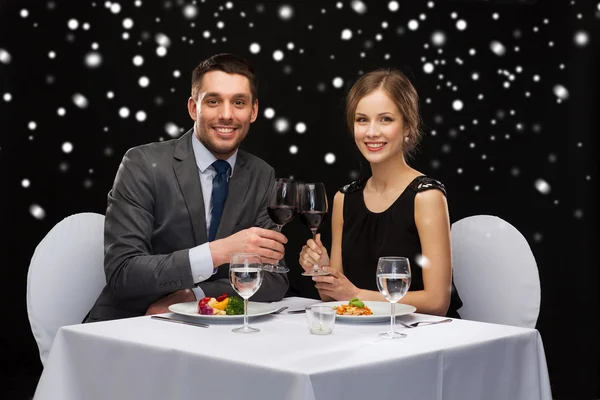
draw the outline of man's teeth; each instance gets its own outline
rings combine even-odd
[[[366,144],[367,147],[372,148],[379,148],[383,146],[384,146],[385,143],[370,143]]]
[[[223,133],[229,133],[233,132],[234,129],[232,128],[215,128],[218,132]]]

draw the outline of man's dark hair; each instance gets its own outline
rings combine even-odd
[[[245,58],[229,53],[222,53],[214,55],[203,61],[195,68],[192,74],[192,98],[197,100],[198,92],[201,86],[203,76],[208,72],[218,70],[230,74],[237,74],[245,76],[249,80],[251,93],[253,102],[257,100],[258,84],[258,79],[254,72],[254,70],[250,64]]]

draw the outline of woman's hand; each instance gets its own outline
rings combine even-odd
[[[346,301],[358,296],[360,289],[350,282],[346,276],[340,271],[330,268],[324,268],[324,270],[330,273],[330,275],[322,276],[313,276],[312,280],[316,282],[315,286],[319,291],[321,295],[327,296],[339,301]]]
[[[299,263],[302,268],[306,271],[311,270],[316,263],[320,267],[329,265],[329,258],[328,253],[326,249],[323,245],[320,238],[320,234],[316,234],[316,241],[312,239],[308,240],[306,245],[302,247],[299,257]]]

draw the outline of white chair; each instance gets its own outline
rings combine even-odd
[[[454,283],[464,304],[458,311],[462,318],[472,320],[531,328],[535,328],[540,308],[541,289],[537,265],[529,244],[522,234],[512,225],[498,217],[486,215],[477,215],[464,218],[454,223],[451,229],[453,268],[454,266]]]
[[[41,362],[45,364],[56,333],[61,326],[81,323],[105,285],[105,278],[103,266],[103,242],[104,216],[96,213],[78,213],[70,216],[57,223],[37,246],[30,263],[27,279],[27,309],[31,328],[39,349]]]

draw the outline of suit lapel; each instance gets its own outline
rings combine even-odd
[[[248,189],[250,174],[245,164],[246,158],[243,152],[239,150],[237,157],[235,168],[232,176],[229,182],[229,189],[227,198],[219,226],[217,231],[216,238],[218,239],[229,236],[232,232],[242,212],[242,208]]]
[[[204,244],[207,240],[206,221],[204,204],[198,170],[191,143],[193,131],[193,128],[180,138],[174,152],[174,171],[191,219],[196,245]]]

